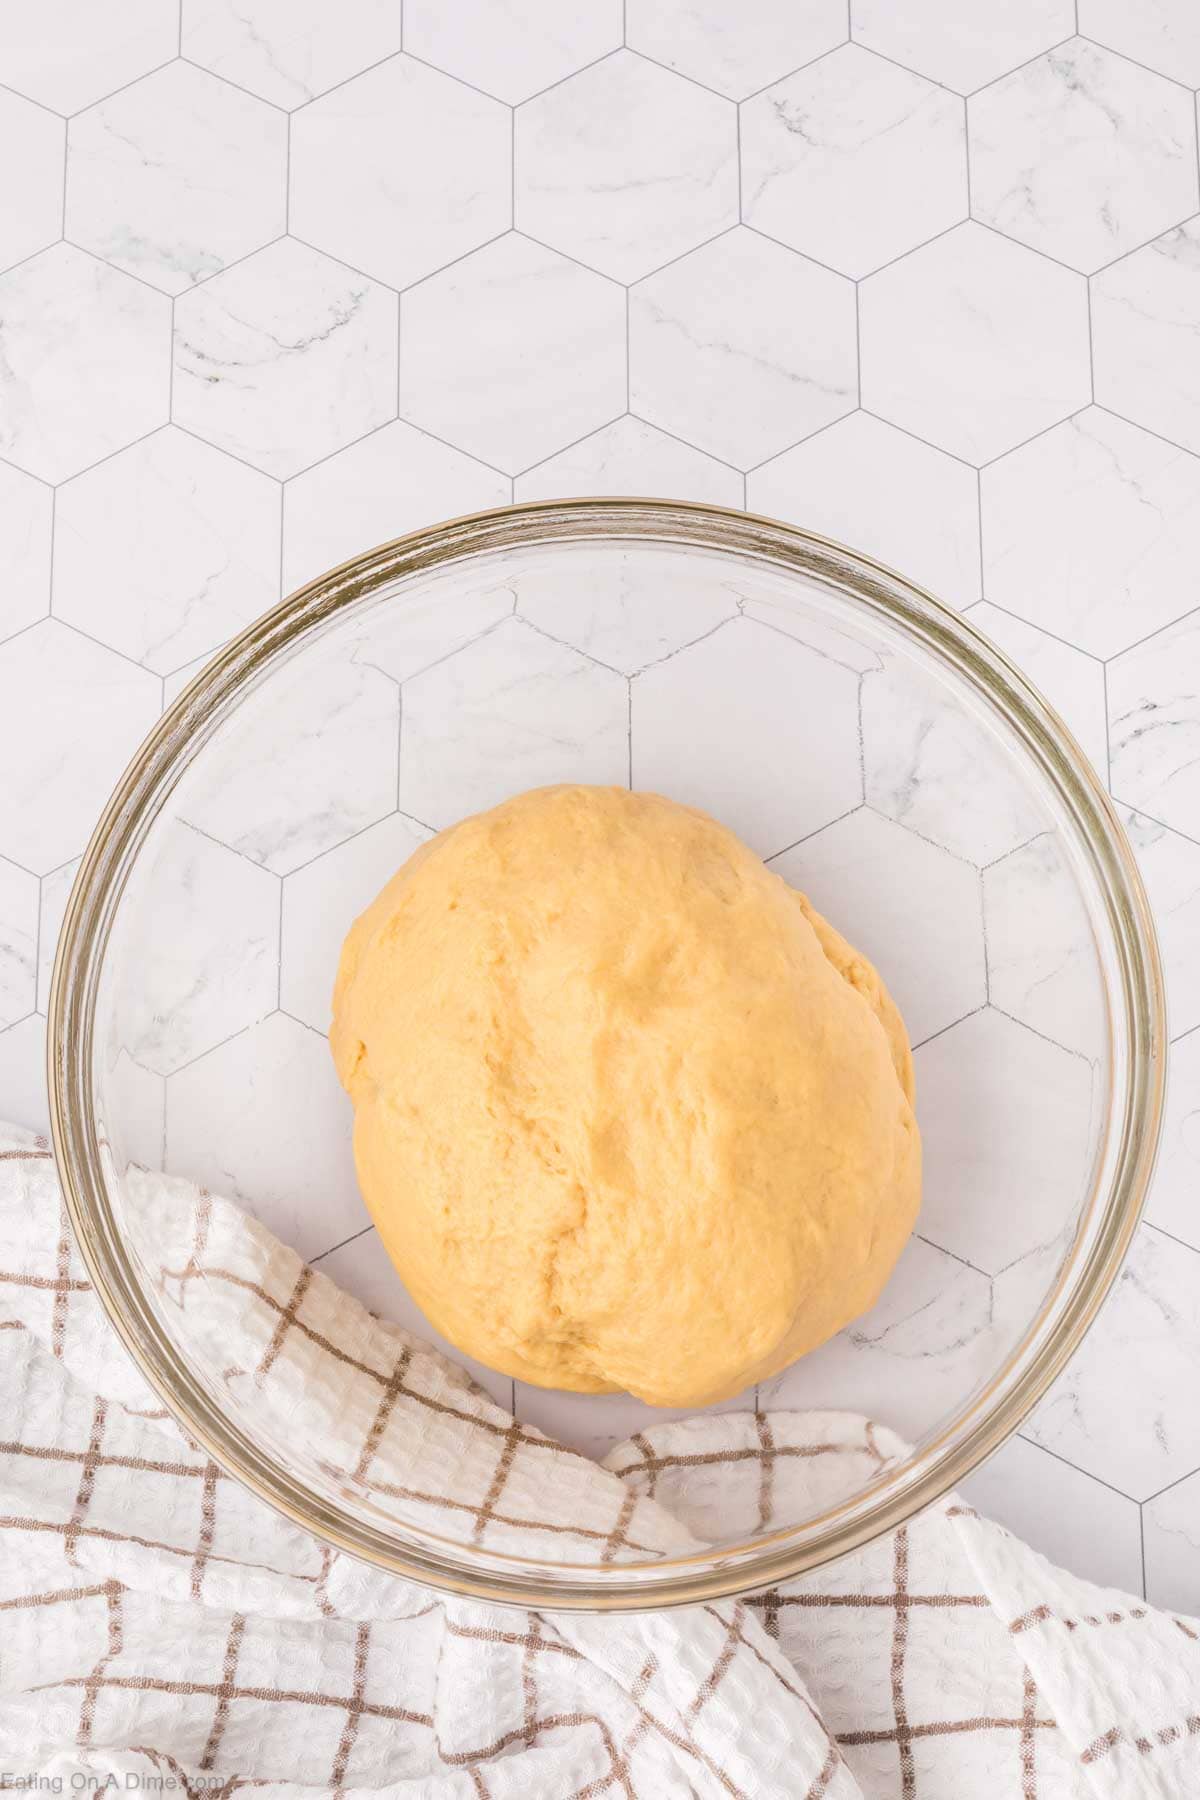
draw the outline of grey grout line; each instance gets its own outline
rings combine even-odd
[[[1118,1487],[1113,1483],[1072,1461],[1060,1452],[1053,1450],[1038,1439],[1028,1436],[1025,1430],[1021,1429],[1017,1435],[1023,1441],[1079,1474],[1105,1488],[1135,1506],[1140,1505],[1136,1498]],[[1054,1391],[1053,1386],[1043,1398],[1042,1406]]]
[[[1167,1239],[1193,1255],[1200,1256],[1200,1248],[1179,1237],[1174,1233],[1144,1217],[1140,1222],[1141,1227]]]

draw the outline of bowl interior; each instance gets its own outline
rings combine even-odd
[[[298,1484],[401,1545],[421,1542],[423,1526],[403,1502],[330,1485],[302,1408],[283,1434],[254,1391],[195,1342],[153,1291],[153,1248],[127,1201],[136,1165],[182,1175],[236,1200],[367,1305],[436,1342],[369,1227],[353,1174],[350,1108],[335,1079],[325,1035],[337,954],[346,928],[400,863],[432,832],[526,787],[555,782],[627,783],[703,807],[733,828],[879,965],[905,1016],[914,1048],[927,1177],[920,1225],[875,1311],[782,1375],[727,1406],[859,1409],[903,1435],[914,1453],[863,1482],[902,1489],[947,1442],[971,1430],[1030,1352],[1066,1270],[1082,1267],[1111,1176],[1114,1091],[1125,1079],[1117,958],[1101,882],[1073,812],[995,698],[879,602],[878,573],[852,559],[806,570],[717,544],[663,542],[616,528],[610,534],[505,546],[367,583],[292,644],[240,675],[233,696],[192,713],[172,777],[152,798],[142,839],[127,859],[101,962],[91,1063],[96,1119],[109,1148],[108,1205],[170,1349],[232,1424]],[[665,1415],[625,1396],[589,1397],[536,1389],[468,1363],[473,1376],[519,1418],[597,1456]],[[813,1493],[810,1515],[789,1522],[800,1533],[863,1504],[864,1490]],[[717,1552],[752,1553],[753,1540],[723,1524],[717,1507],[712,1532]],[[480,1557],[465,1538],[437,1553],[469,1571]]]

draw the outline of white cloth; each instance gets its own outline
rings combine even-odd
[[[397,1795],[405,1800],[769,1797],[773,1800],[1183,1800],[1200,1795],[1200,1627],[1065,1575],[1006,1532],[951,1501],[837,1565],[743,1602],[620,1618],[535,1615],[442,1599],[321,1548],[211,1466],[163,1412],[110,1331],[73,1250],[45,1141],[7,1128],[0,1141],[0,1786],[72,1793],[84,1779],[122,1790],[163,1782],[190,1793]],[[141,1178],[133,1226],[183,1332],[221,1362],[233,1396],[250,1384],[282,1432],[303,1409],[335,1468],[406,1501],[412,1518],[470,1529],[481,1544],[532,1553],[619,1555],[623,1544],[673,1550],[704,1539],[714,1517],[750,1528],[794,1515],[802,1496],[828,1494],[896,1448],[889,1433],[849,1414],[729,1414],[658,1425],[595,1466],[512,1420],[442,1356],[365,1310],[234,1207],[161,1176]]]

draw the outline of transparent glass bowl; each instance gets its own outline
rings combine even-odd
[[[1153,1164],[1163,1089],[1163,988],[1147,905],[1127,844],[1100,784],[1058,717],[971,625],[895,574],[832,543],[762,518],[666,502],[592,500],[520,507],[443,524],[368,553],[307,586],[236,639],[178,696],[125,775],[86,852],[66,914],[50,1007],[54,1141],[71,1217],[97,1289],[125,1343],[181,1423],[225,1468],[325,1542],[437,1587],[540,1607],[627,1608],[693,1601],[773,1583],[833,1558],[902,1522],[965,1476],[1013,1431],[1080,1342],[1128,1246]],[[919,1229],[874,1312],[736,1406],[853,1408],[894,1427],[913,1447],[849,1492],[814,1488],[809,1512],[762,1536],[717,1532],[710,1555],[608,1562],[523,1560],[429,1533],[404,1508],[322,1472],[322,1444],[298,1414],[284,1443],[248,1390],[184,1342],[130,1229],[126,1174],[136,1164],[188,1176],[236,1199],[375,1309],[432,1337],[368,1227],[350,1164],[350,1117],[323,1040],[337,952],[348,924],[427,832],[532,785],[563,781],[636,784],[701,806],[732,826],[879,964],[905,1014],[914,1045],[927,1186]],[[663,1415],[623,1396],[578,1396],[525,1387],[472,1365],[475,1376],[520,1417],[597,1456]]]

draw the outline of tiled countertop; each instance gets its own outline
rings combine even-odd
[[[1164,1160],[1127,1269],[1083,1351],[1025,1429],[971,1484],[976,1501],[1074,1569],[1173,1607],[1200,1611],[1200,319],[1199,15],[1190,0],[1030,0],[850,0],[778,0],[404,0],[189,0],[127,0],[117,12],[67,0],[36,7],[0,0],[0,154],[9,173],[0,233],[0,1115],[40,1125],[47,969],[75,862],[112,781],[161,708],[212,650],[289,588],[359,548],[433,519],[510,500],[577,493],[661,493],[772,512],[870,550],[965,610],[1030,672],[1071,723],[1125,813],[1161,925],[1175,1038]],[[269,986],[258,1031],[291,1032]]]

